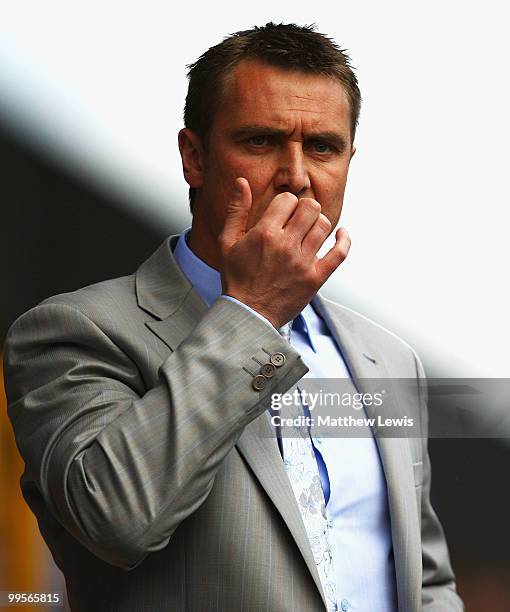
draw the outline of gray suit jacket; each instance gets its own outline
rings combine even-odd
[[[5,375],[10,417],[26,467],[22,480],[22,493],[38,519],[40,529],[66,579],[72,610],[131,611],[299,612],[324,610],[324,599],[305,529],[266,413],[271,393],[284,393],[308,371],[299,354],[278,333],[247,310],[222,298],[208,310],[176,265],[171,251],[177,237],[171,237],[131,276],[111,280],[48,299],[18,319],[11,328],[5,345]],[[425,439],[377,439],[387,481],[399,604],[401,612],[461,610],[443,534],[429,501],[430,468]],[[413,351],[397,337],[359,315],[317,295],[313,303],[327,321],[359,386],[365,378],[407,377],[417,382],[416,403],[405,406],[405,412],[420,421],[426,436],[426,398],[421,365]],[[253,357],[263,363],[276,351],[287,358],[263,392],[252,388]],[[394,405],[403,401],[394,391]]]

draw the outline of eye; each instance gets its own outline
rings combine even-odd
[[[315,152],[322,154],[334,152],[332,146],[324,142],[316,142],[314,143],[313,144],[313,148]]]
[[[263,135],[258,135],[252,137],[248,139],[248,143],[253,146],[256,147],[262,147],[268,144],[268,137]]]

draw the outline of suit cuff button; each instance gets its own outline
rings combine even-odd
[[[286,358],[284,354],[280,352],[275,352],[277,353],[273,353],[270,357],[270,363],[276,367],[282,367],[286,360]]]
[[[273,377],[275,373],[276,369],[274,365],[270,363],[266,363],[261,367],[260,372],[265,378],[269,379]]]
[[[255,376],[252,381],[252,387],[257,391],[262,391],[265,387],[267,383],[267,381],[266,377],[260,374],[256,376]]]

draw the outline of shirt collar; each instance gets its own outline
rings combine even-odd
[[[182,232],[177,243],[173,254],[175,259],[181,270],[209,308],[221,294],[222,290],[220,273],[195,255],[188,245],[187,240],[191,227]]]
[[[221,278],[220,273],[195,255],[188,245],[187,241],[191,228],[187,228],[181,234],[173,252],[174,258],[183,273],[209,308],[222,293]],[[314,334],[319,333],[318,316],[311,304],[308,304],[294,320],[292,326],[292,331],[299,333],[306,338],[313,351],[317,352],[313,339]]]

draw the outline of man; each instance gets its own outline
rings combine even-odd
[[[316,254],[339,220],[360,104],[359,88],[346,55],[330,40],[309,27],[269,24],[233,35],[210,49],[191,67],[184,128],[178,136],[184,174],[189,185],[193,219],[191,231],[170,238],[132,275],[50,298],[20,318],[11,328],[6,345],[6,372],[9,412],[26,466],[21,486],[55,559],[65,574],[72,610],[315,611],[329,609],[378,611],[461,610],[443,534],[429,501],[430,468],[425,439],[375,438],[371,430],[365,439],[313,439],[304,427],[297,438],[276,437],[269,410],[272,395],[287,392],[305,376],[343,379],[354,388],[363,388],[365,378],[403,377],[414,380],[418,400],[405,407],[425,428],[423,370],[414,352],[398,338],[356,314],[319,296],[317,291],[348,254],[350,240],[344,229],[337,230],[335,244],[321,260]]]

